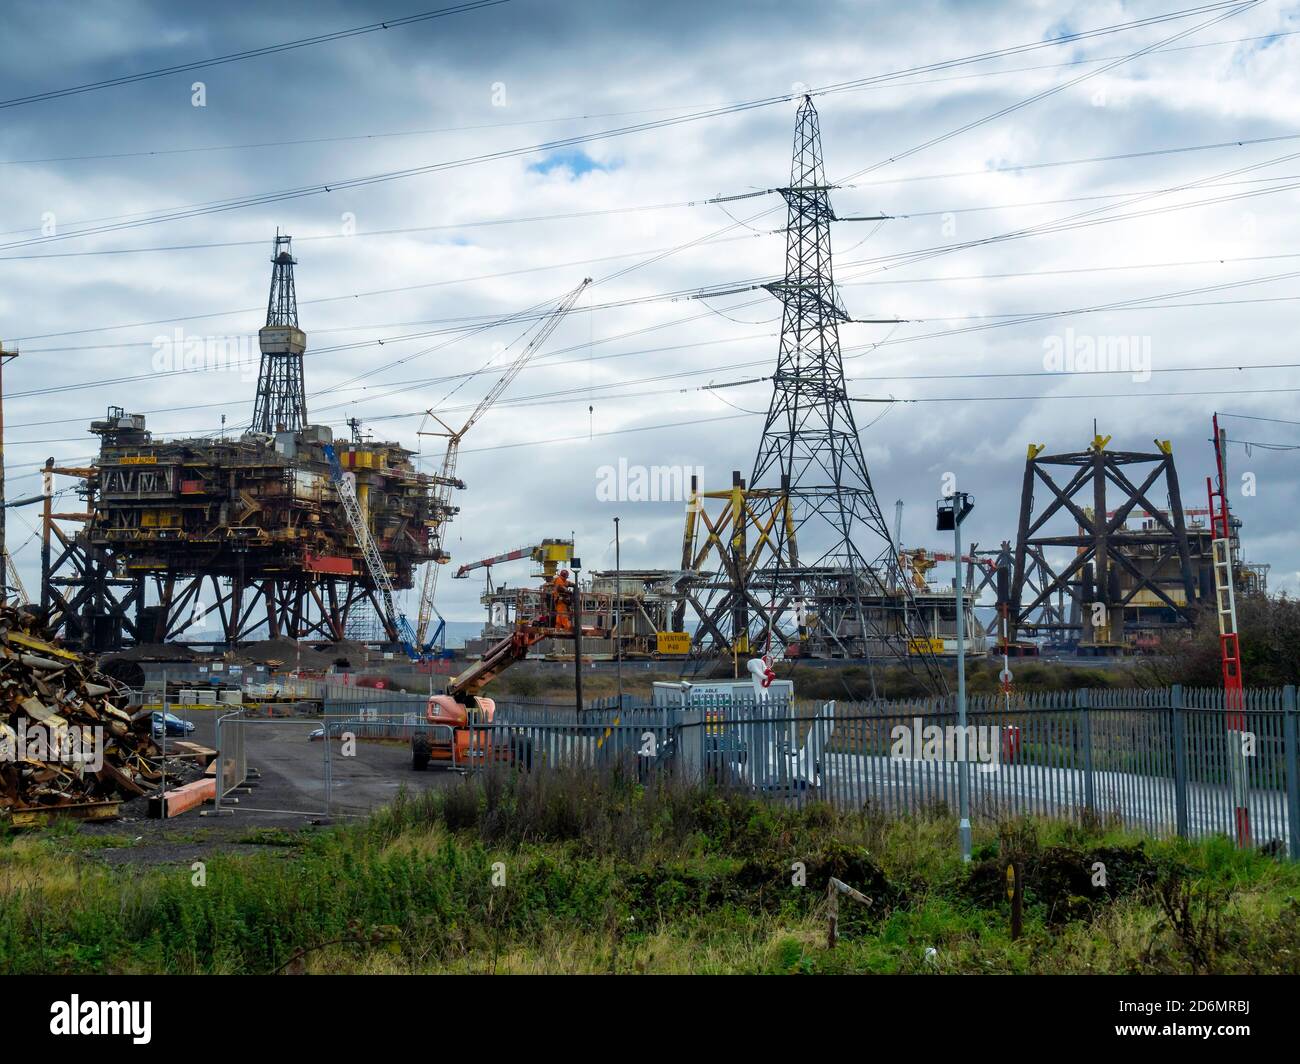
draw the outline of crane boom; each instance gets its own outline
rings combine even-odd
[[[509,386],[571,310],[592,280],[589,276],[566,295],[542,322],[536,332],[513,362],[496,382],[459,430],[447,432],[448,442],[442,470],[443,482],[439,502],[443,504],[442,512],[449,515],[450,492],[458,457],[459,443],[464,436]],[[433,612],[439,562],[431,561],[426,569],[415,631],[417,643],[423,644]],[[442,555],[443,529],[447,521],[442,521],[431,535],[435,557]]]
[[[392,584],[377,546],[361,511],[352,479],[344,475],[332,444],[325,444],[324,450],[330,465],[331,476],[341,501],[354,536],[360,546],[372,583],[379,594],[389,623],[398,634],[409,657],[413,660],[419,660],[421,656],[416,635],[403,613],[396,608]]]
[[[591,278],[586,278],[564,297],[559,304],[542,322],[538,330],[515,361],[497,381],[467,420],[457,436],[462,437],[495,402],[522,370],[525,365],[552,334],[591,282]]]
[[[31,601],[17,568],[8,550],[4,549],[3,558],[8,576],[8,579],[12,582],[11,586],[21,595],[21,604],[27,604]]]
[[[530,557],[535,548],[531,546],[527,546],[465,564],[459,567],[454,577],[460,579],[465,577],[471,572],[480,568],[488,568],[494,565]]]
[[[462,565],[455,574],[456,579],[465,578],[469,573],[475,570],[526,558],[531,559],[543,565],[545,576],[552,578],[560,565],[573,559],[573,539],[546,539],[539,543],[528,545],[509,551]]]
[[[451,493],[453,487],[464,485],[455,476],[458,454],[459,438],[453,435],[449,439],[440,474],[436,512],[442,517],[431,535],[433,559],[426,567],[416,626],[417,640],[421,646],[426,644],[428,627],[435,612],[434,603],[438,574],[442,564],[443,526],[452,516]],[[436,636],[430,642],[437,642]]]

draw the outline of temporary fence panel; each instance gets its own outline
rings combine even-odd
[[[248,775],[243,726],[237,713],[217,718],[216,739],[218,749],[217,796],[219,800],[244,784]]]

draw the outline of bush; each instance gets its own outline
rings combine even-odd
[[[1243,679],[1248,686],[1273,687],[1300,684],[1300,601],[1283,594],[1279,596],[1251,595],[1237,599],[1237,614]],[[1164,638],[1161,657],[1141,663],[1139,670],[1145,680],[1159,687],[1175,683],[1197,687],[1217,687],[1223,685],[1218,620],[1212,609],[1202,610],[1194,629],[1170,634]]]

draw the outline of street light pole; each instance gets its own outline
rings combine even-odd
[[[941,531],[951,529],[954,534],[954,580],[956,615],[957,701],[959,748],[958,766],[959,786],[959,840],[963,862],[971,862],[971,848],[970,795],[969,765],[971,745],[967,731],[967,710],[965,686],[965,640],[964,593],[962,570],[961,524],[974,505],[968,493],[958,492],[939,502],[937,509],[937,528]]]
[[[616,661],[618,706],[621,713],[623,702],[622,654],[621,623],[621,566],[619,517],[615,516],[614,520],[616,563],[616,589],[614,609],[615,615],[614,633]]]
[[[575,701],[577,714],[580,718],[584,709],[582,674],[582,609],[580,579],[581,562],[576,556],[569,560],[573,575],[571,620],[573,627],[575,678]]]
[[[959,766],[959,833],[962,858],[965,863],[972,860],[969,800],[969,741],[967,737],[967,709],[965,685],[964,608],[964,592],[962,574],[961,524],[963,515],[958,515],[954,522],[954,547],[956,623],[958,726],[965,750]]]

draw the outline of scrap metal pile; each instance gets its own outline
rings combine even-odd
[[[16,818],[25,811],[44,810],[94,816],[114,813],[118,802],[152,791],[160,777],[149,712],[129,712],[127,692],[85,658],[53,643],[32,612],[0,605],[0,818]]]

